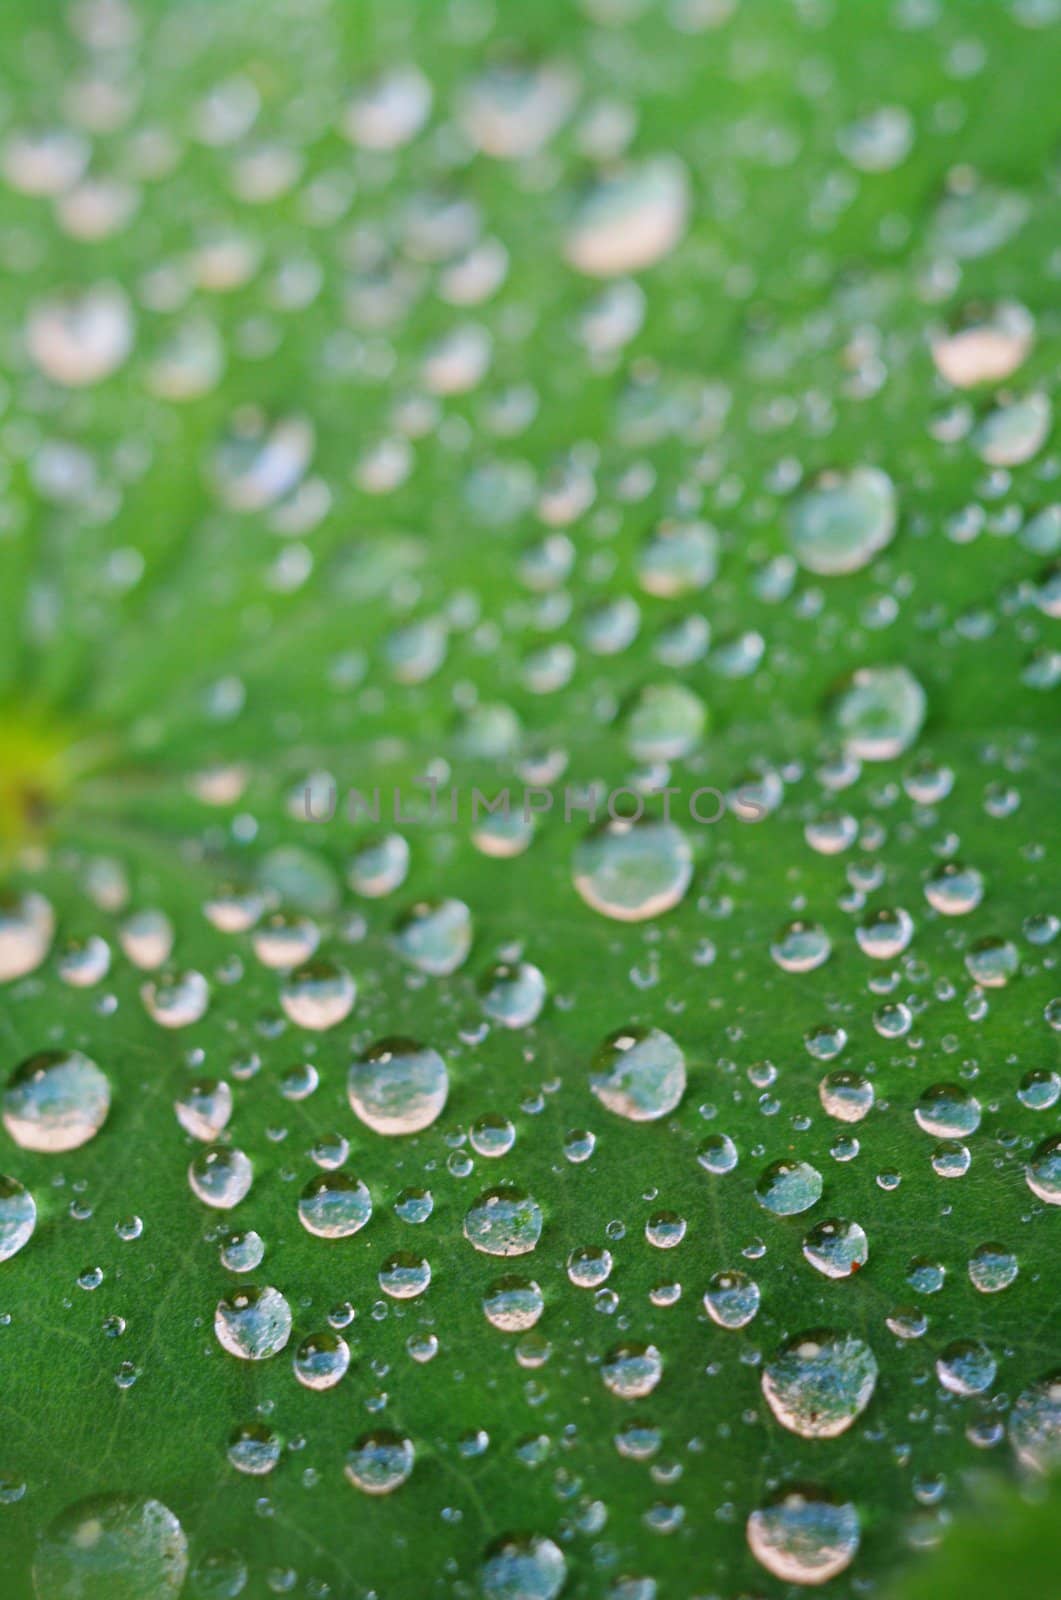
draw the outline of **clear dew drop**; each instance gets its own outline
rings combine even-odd
[[[917,738],[926,715],[927,699],[923,688],[911,672],[903,666],[867,666],[858,669],[832,705],[834,724],[849,754],[863,761],[884,761],[894,759],[909,750]]]
[[[26,324],[26,345],[32,360],[45,376],[63,387],[80,388],[101,383],[123,364],[133,348],[135,330],[132,309],[126,294],[116,283],[103,283],[63,296],[50,297],[33,305]]]
[[[1061,1205],[1061,1135],[1054,1135],[1043,1140],[1034,1151],[1025,1169],[1027,1185],[1036,1198],[1048,1205]]]
[[[710,1280],[703,1296],[704,1307],[713,1322],[725,1329],[736,1330],[747,1326],[758,1313],[761,1297],[759,1286],[755,1281],[739,1270],[717,1272]]]
[[[684,234],[689,206],[689,182],[683,165],[676,157],[662,156],[603,172],[589,182],[577,199],[564,241],[564,253],[569,263],[582,273],[594,277],[614,277],[648,268],[671,253]]]
[[[774,1358],[762,1369],[761,1388],[775,1418],[788,1430],[808,1439],[834,1438],[847,1430],[868,1405],[875,1389],[878,1372],[877,1360],[869,1346],[856,1336],[818,1328],[789,1339]]]
[[[798,918],[780,929],[770,945],[770,953],[776,965],[786,972],[796,974],[815,970],[828,960],[832,949],[831,941],[826,931],[818,924]]]
[[[922,1131],[943,1139],[961,1139],[974,1133],[980,1125],[981,1108],[977,1099],[960,1085],[950,1084],[936,1084],[923,1091],[914,1110],[915,1120]]]
[[[578,86],[570,69],[560,63],[527,61],[508,56],[492,63],[466,84],[459,97],[458,114],[461,125],[477,150],[496,159],[517,160],[536,155],[561,127],[573,108]]]
[[[842,1219],[831,1219],[815,1225],[804,1238],[802,1248],[805,1259],[818,1271],[828,1278],[839,1279],[850,1277],[866,1264],[869,1254],[867,1236],[859,1223]]]
[[[655,1345],[636,1342],[625,1342],[612,1349],[604,1359],[601,1366],[602,1381],[609,1392],[623,1400],[639,1399],[651,1393],[657,1386],[663,1374],[663,1357]]]
[[[387,1257],[379,1269],[378,1280],[380,1288],[392,1299],[403,1300],[415,1298],[424,1293],[431,1282],[431,1267],[426,1258],[410,1251],[398,1251]]]
[[[228,1210],[239,1204],[249,1192],[253,1181],[253,1166],[249,1157],[238,1148],[222,1145],[212,1145],[194,1158],[188,1169],[188,1181],[193,1194],[203,1203],[215,1209]]]
[[[96,934],[86,937],[67,940],[58,953],[56,964],[58,973],[63,982],[74,988],[87,988],[95,986],[105,978],[111,967],[111,950],[106,941]]]
[[[221,1241],[219,1248],[219,1258],[222,1266],[231,1272],[242,1273],[254,1270],[261,1264],[265,1254],[265,1242],[254,1229],[227,1234]]]
[[[874,960],[889,961],[894,960],[908,948],[914,933],[914,923],[908,912],[901,908],[879,908],[866,916],[856,928],[856,940],[862,953]]]
[[[806,1161],[784,1158],[769,1165],[760,1176],[756,1185],[756,1197],[763,1208],[779,1216],[796,1215],[809,1209],[820,1200],[824,1185],[821,1173]]]
[[[180,1126],[192,1137],[209,1143],[216,1141],[227,1125],[233,1109],[233,1098],[230,1086],[222,1080],[202,1079],[194,1082],[181,1092],[173,1105]]]
[[[43,963],[50,949],[55,929],[55,919],[52,907],[44,896],[34,891],[19,893],[6,890],[0,892],[0,983],[11,982],[34,971]]]
[[[411,853],[407,842],[401,834],[389,833],[378,839],[365,842],[350,860],[347,871],[347,881],[355,893],[372,899],[385,897],[401,886],[408,874]]]
[[[1019,1462],[1024,1468],[1044,1475],[1055,1470],[1061,1462],[1061,1369],[1033,1383],[1018,1395],[1010,1412],[1008,1423],[1009,1439]]]
[[[514,1275],[507,1275],[494,1281],[487,1290],[483,1299],[483,1312],[490,1325],[503,1332],[524,1332],[535,1326],[541,1317],[545,1303],[541,1288],[534,1280]]]
[[[393,931],[393,944],[398,953],[415,969],[433,976],[445,976],[457,970],[466,961],[472,945],[473,931],[471,912],[464,902],[450,897],[442,900],[420,902],[409,909],[397,922]]]
[[[230,1463],[236,1470],[248,1476],[257,1477],[265,1476],[275,1469],[281,1457],[281,1441],[274,1431],[263,1423],[253,1422],[237,1427],[230,1436],[227,1447],[227,1456]]]
[[[998,1293],[1009,1287],[1019,1275],[1019,1265],[1016,1255],[1004,1245],[988,1242],[977,1247],[968,1263],[968,1274],[971,1282],[976,1289],[985,1294]]]
[[[624,730],[627,749],[634,759],[641,762],[666,762],[680,759],[690,754],[700,742],[707,720],[706,708],[697,693],[678,682],[648,684],[640,689],[628,704],[624,714]]]
[[[589,834],[576,848],[573,863],[574,886],[586,904],[602,915],[618,921],[635,922],[660,916],[680,902],[690,886],[693,868],[692,849],[686,836],[675,823],[644,818],[636,821],[626,819],[610,820]]]
[[[192,1025],[204,1016],[209,1005],[210,993],[206,978],[197,971],[174,972],[166,971],[156,979],[149,980],[142,985],[140,992],[142,1001],[149,1016],[160,1026],[172,1030]]]
[[[484,1600],[555,1600],[563,1588],[567,1574],[567,1563],[561,1550],[550,1538],[535,1534],[507,1534],[494,1541],[486,1552],[479,1574],[479,1584]]]
[[[350,1362],[350,1352],[347,1343],[339,1334],[329,1330],[323,1330],[309,1335],[301,1341],[293,1357],[293,1369],[298,1382],[305,1388],[315,1391],[323,1391],[335,1387],[347,1372]]]
[[[825,1074],[819,1085],[819,1097],[823,1108],[829,1116],[840,1122],[851,1124],[862,1121],[872,1108],[875,1100],[875,1093],[872,1083],[856,1071],[841,1069]]]
[[[33,1564],[33,1581],[39,1600],[176,1600],[184,1584],[188,1567],[188,1543],[181,1524],[173,1512],[158,1500],[108,1493],[81,1500],[61,1511],[40,1535]]]
[[[657,1120],[675,1110],[684,1095],[687,1079],[684,1053],[675,1040],[661,1029],[630,1027],[616,1031],[604,1040],[593,1057],[590,1086],[596,1096],[609,1111],[630,1121],[639,1122]]]
[[[974,305],[966,307],[952,325],[934,332],[931,339],[932,359],[940,376],[954,387],[964,389],[984,384],[1000,384],[1011,376],[1030,354],[1034,337],[1034,320],[1026,308],[1014,302],[1003,302],[993,306]]]
[[[332,961],[318,959],[300,966],[284,979],[280,992],[280,1000],[285,1014],[295,1025],[311,1031],[327,1031],[337,1026],[348,1017],[354,1006],[358,988],[351,975]]]
[[[0,1262],[10,1259],[28,1243],[35,1229],[37,1217],[36,1205],[33,1197],[19,1181],[9,1176],[0,1175]]]
[[[513,1184],[504,1183],[482,1193],[466,1213],[463,1224],[464,1237],[479,1251],[492,1256],[519,1256],[533,1251],[541,1235],[543,1220],[541,1208],[533,1197]]]
[[[819,576],[853,573],[868,565],[892,540],[897,520],[895,488],[887,474],[874,467],[857,467],[847,472],[825,472],[793,504],[789,518],[789,535],[794,554],[805,569]]]
[[[272,1286],[259,1287],[246,1285],[219,1301],[215,1309],[214,1329],[217,1340],[225,1351],[241,1360],[256,1361],[270,1358],[280,1353],[288,1343],[292,1327],[292,1313],[289,1303],[281,1292]]]
[[[348,1070],[347,1091],[351,1107],[361,1122],[376,1133],[389,1136],[409,1135],[421,1131],[436,1121],[445,1107],[449,1090],[447,1065],[437,1050],[409,1039],[393,1037],[377,1041],[353,1060]]]
[[[23,1149],[47,1153],[62,1153],[82,1147],[98,1133],[107,1118],[111,1102],[110,1083],[95,1062],[79,1051],[44,1051],[23,1061],[10,1075],[3,1096],[3,1123],[10,1137]]]
[[[986,1345],[979,1341],[970,1339],[960,1339],[949,1343],[936,1359],[936,1372],[942,1386],[951,1393],[962,1396],[985,1393],[994,1382],[997,1371],[997,1361]]]
[[[763,1507],[753,1511],[747,1520],[746,1535],[753,1556],[771,1575],[783,1582],[809,1587],[825,1584],[847,1569],[857,1553],[860,1541],[860,1526],[857,1512],[853,1504],[838,1500],[825,1490],[807,1486],[787,1487]]]
[[[546,1001],[546,984],[544,976],[538,967],[526,961],[514,963],[499,963],[488,969],[479,982],[479,999],[483,1012],[491,1021],[509,1029],[516,1030],[528,1027],[536,1021]]]
[[[364,1435],[346,1454],[344,1471],[349,1482],[364,1493],[375,1496],[389,1494],[405,1483],[413,1471],[415,1452],[412,1443],[407,1437],[389,1430],[379,1429]]]
[[[370,1193],[366,1185],[354,1175],[340,1171],[331,1171],[314,1176],[304,1187],[298,1200],[298,1216],[303,1227],[310,1233],[320,1238],[335,1239],[347,1237],[360,1231],[371,1218],[373,1207]]]

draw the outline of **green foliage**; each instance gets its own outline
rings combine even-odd
[[[0,991],[3,1077],[39,1050],[84,1050],[108,1075],[113,1108],[98,1136],[69,1154],[32,1153],[1,1132],[1,1167],[35,1196],[37,1231],[0,1269],[0,1539],[7,1595],[27,1597],[40,1530],[82,1495],[150,1494],[177,1513],[191,1546],[187,1595],[210,1594],[204,1559],[234,1549],[249,1569],[244,1593],[397,1599],[477,1593],[484,1550],[507,1532],[546,1535],[565,1552],[569,1595],[643,1597],[620,1578],[655,1579],[661,1597],[788,1593],[748,1552],[746,1518],[784,1485],[816,1483],[858,1510],[862,1547],[829,1593],[859,1595],[913,1562],[909,1596],[1004,1592],[1031,1511],[988,1512],[937,1559],[913,1556],[964,1503],[970,1471],[1014,1472],[1006,1413],[1057,1361],[1057,1214],[1030,1191],[1024,1168],[1058,1118],[1017,1098],[1025,1073],[1056,1068],[1057,636],[1056,441],[996,466],[981,431],[999,385],[954,391],[934,367],[929,337],[969,307],[1019,301],[1035,334],[1006,389],[1021,399],[1045,393],[1057,367],[1056,28],[1048,5],[566,4],[229,4],[144,7],[130,39],[108,36],[105,7],[4,15],[6,175],[0,210],[0,327],[9,367],[0,434],[0,808],[13,891],[44,894],[58,921],[48,958]],[[651,758],[630,749],[627,707],[642,688],[679,681],[703,701],[706,727],[668,767],[694,879],[676,908],[640,923],[599,916],[572,884],[585,817],[544,816],[526,852],[502,859],[474,843],[470,790],[518,789],[545,751],[567,757],[556,787],[642,783]],[[682,239],[634,279],[645,295],[643,322],[612,352],[583,330],[602,288],[564,259],[574,207],[629,110],[629,159],[678,156],[692,195]],[[359,991],[350,1021],[320,1034],[292,1025],[249,933],[220,932],[203,908],[231,882],[306,914]],[[839,1438],[804,1438],[779,1426],[761,1394],[761,1371],[791,1335],[824,1326],[864,1339],[880,1367],[869,1409]],[[792,500],[823,471],[879,466],[895,483],[896,535],[861,571],[818,575],[791,563]],[[461,94],[501,45],[570,69],[578,101],[541,153],[506,162],[475,148]],[[324,772],[339,788],[411,793],[428,772],[461,792],[457,818],[401,824],[412,866],[392,895],[359,896],[347,873],[370,822],[300,818],[307,775]],[[54,382],[26,352],[28,319],[55,290],[120,282],[136,324],[128,357],[91,388]],[[450,1099],[439,1121],[412,1137],[384,1137],[355,1119],[345,1088],[351,1052],[391,1035],[431,1043],[449,1063]],[[78,238],[77,216],[11,179],[15,132],[63,123],[91,142],[91,173],[131,184],[136,209],[105,238]],[[609,1112],[589,1086],[601,1040],[630,1025],[665,1029],[684,1050],[689,1083],[672,1115],[638,1123]],[[926,693],[925,727],[894,760],[841,764],[834,699],[854,671],[902,664]],[[192,1196],[174,1100],[202,1076],[232,1084],[231,1141],[254,1162],[252,1191],[232,1212],[210,1212]],[[214,1306],[241,1282],[218,1261],[221,1236],[253,1227],[266,1243],[252,1281],[281,1288],[295,1313],[291,1346],[272,1361],[235,1360],[214,1339]],[[241,512],[220,447],[253,409],[314,428],[303,484]],[[343,110],[368,72],[418,61],[435,91],[429,127],[393,153],[360,149],[340,132]],[[175,966],[208,979],[206,1015],[174,1031],[151,1019],[119,933],[130,912],[158,908],[173,923]],[[296,1215],[316,1144],[338,1133],[375,1204],[369,1225],[346,1240],[313,1238]],[[660,596],[640,581],[645,540],[666,519],[705,519],[717,530],[718,574],[686,594]],[[449,896],[471,908],[471,957],[447,977],[412,971],[393,940],[407,907]],[[461,1227],[475,1197],[505,1180],[537,1199],[545,1221],[534,1253],[509,1261],[474,1251]],[[913,1108],[939,1083],[962,1085],[983,1108],[965,1176],[940,1177]],[[492,964],[521,958],[542,969],[549,999],[530,1027],[485,1026],[479,983]],[[408,1483],[370,1499],[344,1479],[345,1452],[374,1427],[408,1436],[417,1455]],[[348,1300],[351,1370],[327,1393],[299,1386],[290,1353]],[[574,562],[545,593],[528,581],[525,552],[547,533],[557,470],[587,502],[564,528]],[[157,374],[175,328],[207,325],[224,368],[180,404]],[[858,1221],[870,1241],[866,1266],[832,1282],[803,1258],[803,1236],[829,1217]],[[439,338],[468,322],[490,334],[489,371],[456,394],[424,368]],[[533,1334],[498,1332],[480,1309],[488,1286],[510,1271],[540,1284],[546,1309]],[[777,1217],[756,1200],[760,1174],[778,1159],[807,1161],[825,1180],[813,1210]],[[445,259],[480,238],[503,241],[508,274],[482,304],[460,304]],[[716,1326],[702,1305],[712,1275],[739,1269],[760,1286],[761,1310],[741,1331]],[[956,1340],[983,1341],[998,1363],[987,1392],[961,1398],[938,1381],[935,1361]],[[638,1401],[609,1393],[600,1367],[626,1341],[659,1349],[663,1379]],[[983,874],[983,901],[958,918],[931,909],[924,882],[954,856]],[[270,1477],[240,1475],[225,1455],[234,1428],[257,1420],[285,1442]],[[856,1127],[825,1115],[819,1080],[843,1068],[868,1078],[877,1103]],[[691,822],[684,796],[703,785],[766,799],[763,821]],[[825,927],[832,953],[815,971],[783,971],[770,945],[797,918]],[[638,634],[614,654],[594,652],[586,619],[624,595],[641,608]],[[866,917],[897,907],[914,919],[910,948],[873,960],[855,938]],[[67,942],[94,936],[112,947],[110,973],[83,989],[59,976]],[[389,1299],[377,1274],[398,1250],[427,1257],[432,1283],[414,1300]],[[224,84],[222,122],[259,96],[258,118],[229,144],[204,141],[202,97]],[[877,172],[887,132],[850,129],[883,105],[909,111],[909,153]],[[974,1287],[969,1258],[992,1242],[1015,1254],[1020,1274],[999,1294]],[[582,1247],[608,1247],[616,1265],[600,1292],[573,1286],[566,1260]],[[998,985],[976,983],[976,945],[1010,940],[1019,970]],[[73,92],[90,75],[115,81],[131,105],[111,120]],[[245,279],[221,292],[215,240],[233,233],[249,251]],[[515,1147],[493,1161],[467,1135],[489,1116],[512,1120]],[[841,812],[858,839],[839,854],[812,847],[807,826]],[[476,704],[508,708],[516,748],[485,747]],[[735,1141],[736,1170],[713,1176],[697,1153],[716,1132]],[[650,1460],[615,1446],[632,1416],[660,1434]],[[430,1220],[411,1226],[393,1207],[407,1187],[431,1189]],[[644,1237],[662,1210],[688,1224],[670,1252]],[[380,440],[409,454],[402,481],[381,489]],[[1057,1571],[1057,1532],[1039,1519],[1032,1558]],[[442,662],[419,683],[407,671],[439,637]],[[302,1099],[283,1080],[309,1062],[320,1085]],[[565,1156],[572,1129],[596,1135],[588,1161]],[[926,1319],[921,1338],[895,1336],[909,1306]],[[946,1269],[937,1293],[912,1271],[918,1260]],[[835,1059],[821,1060],[821,1028],[847,1035]],[[240,778],[210,805],[202,774]],[[974,1587],[982,1561],[999,1559],[997,1588]],[[929,797],[915,764],[954,780]]]

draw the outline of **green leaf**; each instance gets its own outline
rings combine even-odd
[[[1057,365],[1056,5],[1030,0],[974,8],[619,0],[509,7],[278,1],[142,6],[92,0],[61,13],[5,14],[0,261],[5,362],[0,468],[0,1033],[5,1091],[0,1230],[0,1548],[13,1600],[286,1594],[324,1597],[781,1595],[792,1577],[847,1595],[936,1580],[922,1552],[969,1503],[971,1478],[1039,1475],[1057,1462],[1057,779],[1058,456],[1048,396]],[[962,1592],[1023,1539],[1024,1516],[993,1501],[942,1556]],[[1057,1533],[1033,1536],[1054,1571]]]

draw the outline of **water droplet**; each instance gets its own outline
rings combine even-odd
[[[871,1348],[856,1336],[818,1329],[791,1337],[764,1369],[761,1380],[763,1393],[776,1419],[786,1428],[804,1438],[833,1438],[846,1431],[866,1408],[874,1392],[879,1369]]]
[[[524,1332],[536,1325],[544,1309],[544,1298],[540,1286],[533,1280],[510,1275],[495,1280],[487,1290],[483,1300],[483,1310],[487,1320],[494,1327],[505,1332]]]
[[[819,1095],[823,1108],[830,1117],[845,1123],[856,1123],[862,1120],[873,1107],[875,1096],[873,1085],[860,1074],[854,1071],[841,1069],[830,1073],[823,1077],[819,1086]]]
[[[802,1249],[806,1260],[826,1277],[837,1279],[849,1277],[865,1265],[868,1259],[868,1242],[865,1232],[858,1223],[841,1219],[831,1219],[815,1225],[804,1238]]]
[[[108,1116],[111,1100],[110,1084],[95,1062],[79,1051],[44,1051],[22,1062],[10,1075],[3,1097],[3,1121],[8,1134],[21,1148],[46,1153],[62,1153],[81,1147],[97,1134]]]
[[[393,940],[396,950],[407,962],[418,970],[434,976],[448,975],[463,965],[471,949],[473,934],[471,913],[467,905],[456,899],[449,898],[434,902],[420,902],[407,911],[394,927]]]
[[[519,1256],[534,1250],[541,1235],[543,1220],[541,1208],[532,1197],[511,1183],[505,1183],[486,1191],[478,1197],[466,1214],[463,1225],[464,1237],[479,1251],[494,1256]]]
[[[1009,1437],[1020,1464],[1027,1469],[1046,1474],[1056,1469],[1061,1460],[1061,1371],[1057,1371],[1035,1382],[1017,1397],[1010,1412],[1008,1427]]]
[[[1016,1279],[1019,1273],[1019,1266],[1016,1255],[1001,1244],[986,1243],[977,1247],[968,1263],[968,1272],[971,1283],[982,1293],[997,1293],[1009,1287]]]
[[[795,555],[805,569],[818,575],[852,574],[869,564],[892,540],[896,523],[895,489],[889,475],[874,467],[857,467],[847,472],[829,472],[821,475],[794,503],[789,518],[790,537]]]
[[[100,1495],[79,1501],[60,1512],[40,1536],[32,1569],[37,1595],[52,1600],[174,1600],[183,1587],[188,1567],[188,1544],[176,1515],[158,1500],[122,1495]]]
[[[565,238],[565,258],[582,273],[595,277],[609,277],[639,271],[656,263],[673,250],[684,232],[689,205],[689,184],[683,164],[675,158],[662,156],[600,174],[589,183],[578,198]]]
[[[979,1126],[981,1115],[980,1103],[968,1091],[955,1084],[937,1084],[926,1089],[919,1098],[914,1114],[918,1126],[925,1132],[944,1139],[959,1139],[974,1133]]]
[[[255,1361],[267,1359],[280,1353],[288,1343],[292,1327],[291,1308],[283,1294],[272,1286],[259,1287],[247,1285],[239,1288],[230,1296],[219,1301],[215,1310],[214,1325],[215,1335],[224,1350],[240,1359]]]
[[[167,971],[156,980],[149,980],[140,989],[141,998],[148,1015],[159,1025],[168,1029],[178,1029],[197,1023],[206,1012],[210,999],[208,982],[201,973],[194,971],[179,973]]]
[[[1026,1168],[1026,1181],[1033,1194],[1046,1205],[1061,1205],[1061,1135],[1054,1135],[1042,1141],[1034,1152]]]
[[[216,1209],[229,1210],[239,1204],[249,1192],[253,1179],[253,1166],[246,1154],[237,1148],[215,1144],[197,1155],[188,1168],[188,1181],[193,1193],[203,1203]]]
[[[716,1324],[731,1331],[743,1328],[755,1318],[759,1309],[761,1294],[758,1284],[741,1271],[732,1270],[716,1273],[709,1282],[703,1298],[705,1309]]]
[[[238,1427],[230,1437],[227,1449],[228,1460],[236,1470],[251,1476],[265,1476],[275,1468],[279,1461],[281,1453],[281,1442],[275,1433],[263,1423],[253,1422]]]
[[[488,969],[479,983],[480,1004],[485,1014],[494,1022],[514,1030],[530,1026],[540,1015],[546,999],[546,980],[539,968],[528,962],[522,961],[517,963],[499,963]]]
[[[226,1082],[212,1079],[196,1080],[183,1091],[173,1105],[180,1125],[191,1137],[207,1142],[214,1142],[225,1128],[231,1116],[233,1105],[232,1090]]]
[[[293,1369],[298,1380],[305,1388],[316,1391],[330,1390],[341,1381],[350,1364],[350,1352],[346,1341],[335,1332],[325,1330],[307,1336],[298,1346],[293,1359]]]
[[[604,916],[621,921],[634,922],[656,917],[676,906],[686,894],[692,878],[692,851],[688,839],[675,824],[646,818],[639,820],[610,820],[588,835],[576,848],[573,865],[575,886],[585,903]]]
[[[39,301],[31,308],[26,327],[26,346],[33,361],[48,379],[63,386],[76,388],[98,384],[122,366],[134,344],[134,322],[129,300],[118,284],[104,283],[76,292]]]
[[[567,1573],[566,1561],[560,1548],[549,1538],[534,1534],[509,1535],[497,1539],[487,1550],[479,1575],[480,1587],[485,1600],[556,1600],[564,1585]]]
[[[590,1085],[594,1093],[607,1109],[628,1120],[639,1122],[659,1119],[676,1109],[686,1089],[686,1067],[684,1053],[674,1039],[660,1029],[631,1027],[618,1030],[603,1041],[593,1057]]]
[[[660,1381],[663,1371],[663,1357],[655,1345],[627,1342],[613,1348],[602,1362],[601,1373],[604,1384],[611,1393],[625,1400],[641,1398],[652,1392]]]
[[[834,721],[849,754],[865,761],[891,760],[906,752],[916,739],[925,717],[927,704],[924,690],[910,671],[901,665],[859,668],[833,706]]]
[[[769,1573],[784,1582],[810,1586],[825,1584],[845,1570],[854,1558],[860,1544],[860,1524],[854,1504],[837,1501],[829,1492],[807,1486],[784,1489],[764,1507],[753,1511],[747,1521],[747,1541],[754,1557]]]
[[[413,1469],[415,1457],[413,1445],[408,1438],[388,1430],[377,1430],[363,1436],[346,1454],[344,1470],[349,1481],[362,1492],[372,1495],[385,1495],[395,1490],[407,1481]]]
[[[0,983],[11,982],[36,970],[46,958],[54,936],[55,920],[51,904],[41,895],[31,890],[21,894],[5,890],[0,893]]]
[[[328,960],[315,960],[298,968],[285,979],[280,992],[281,1005],[288,1018],[299,1027],[314,1031],[326,1031],[344,1021],[353,1008],[357,993],[355,981],[346,971]]]
[[[968,1339],[961,1339],[951,1342],[936,1359],[936,1372],[943,1387],[955,1395],[964,1396],[983,1393],[993,1384],[997,1371],[997,1361],[986,1345],[979,1341]]]
[[[773,1163],[764,1170],[756,1184],[756,1197],[762,1206],[776,1215],[785,1216],[798,1214],[810,1208],[820,1200],[824,1186],[821,1173],[807,1162],[793,1159],[782,1159]]]
[[[434,1049],[403,1038],[388,1038],[376,1042],[350,1064],[346,1088],[351,1106],[360,1121],[375,1132],[384,1135],[407,1135],[421,1131],[437,1120],[445,1106],[449,1088],[448,1072],[442,1056]]]
[[[820,925],[799,919],[788,924],[780,930],[771,943],[770,952],[774,961],[783,971],[791,973],[802,973],[814,970],[824,964],[831,954],[831,942],[827,933]]]
[[[0,1262],[10,1259],[29,1241],[35,1229],[37,1216],[36,1206],[32,1195],[15,1178],[0,1175]]]
[[[308,1232],[318,1237],[332,1239],[347,1237],[358,1232],[371,1218],[373,1206],[369,1190],[359,1178],[341,1171],[332,1171],[312,1177],[302,1190],[298,1204],[299,1219]]]

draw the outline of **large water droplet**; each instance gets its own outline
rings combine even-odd
[[[350,1103],[357,1117],[377,1134],[404,1135],[418,1132],[432,1124],[441,1114],[447,1099],[449,1084],[445,1061],[435,1049],[404,1038],[388,1038],[376,1042],[351,1063],[348,1073],[347,1090]]]
[[[614,920],[634,922],[656,917],[673,908],[684,897],[692,878],[692,851],[688,839],[674,823],[647,819],[609,821],[586,837],[574,851],[574,885],[588,906]]]
[[[230,1296],[218,1302],[214,1319],[214,1333],[225,1351],[243,1360],[256,1361],[267,1359],[280,1353],[288,1343],[292,1327],[291,1308],[283,1294],[272,1286],[257,1287],[243,1285]]]
[[[810,1586],[825,1584],[845,1570],[854,1558],[860,1544],[860,1526],[857,1512],[853,1504],[838,1501],[826,1491],[801,1485],[781,1491],[772,1501],[749,1515],[746,1531],[749,1546],[758,1563],[782,1582]]]
[[[874,666],[859,669],[836,700],[833,709],[834,721],[849,753],[861,760],[874,761],[891,760],[906,752],[916,739],[926,715],[927,701],[922,686],[907,668],[900,666]]]
[[[565,253],[568,261],[580,271],[593,277],[608,277],[638,271],[653,265],[672,251],[684,232],[689,205],[689,183],[683,164],[674,157],[658,157],[600,174],[580,195],[565,237]]]
[[[181,1593],[188,1567],[188,1545],[182,1526],[172,1511],[155,1499],[121,1495],[100,1495],[79,1501],[60,1512],[40,1536],[33,1564],[33,1581],[39,1600],[169,1600]]]
[[[299,1219],[308,1232],[322,1238],[335,1239],[349,1236],[359,1231],[369,1221],[373,1209],[371,1195],[367,1187],[359,1178],[344,1172],[333,1171],[314,1176],[303,1189],[298,1204]]]
[[[612,1112],[634,1122],[655,1120],[668,1114],[678,1106],[686,1088],[686,1067],[684,1053],[672,1037],[660,1029],[631,1027],[617,1031],[604,1040],[593,1058],[590,1085],[597,1098]]]
[[[67,1152],[86,1144],[100,1130],[109,1112],[111,1097],[109,1082],[95,1062],[78,1050],[41,1052],[20,1064],[10,1076],[3,1097],[3,1121],[9,1135],[23,1149],[49,1153]]]
[[[790,539],[798,560],[805,569],[819,575],[849,574],[866,566],[892,540],[896,522],[895,488],[887,474],[874,467],[857,467],[846,473],[832,472],[822,474],[793,504],[789,520]]]
[[[564,1586],[567,1570],[565,1558],[561,1550],[551,1539],[536,1534],[504,1535],[488,1548],[480,1573],[480,1586],[485,1600],[555,1600]]]
[[[34,1198],[17,1179],[7,1176],[0,1175],[0,1262],[6,1261],[17,1253],[30,1239],[35,1229],[37,1213]]]
[[[386,1495],[406,1482],[413,1470],[415,1455],[413,1445],[409,1439],[392,1431],[380,1429],[363,1436],[346,1454],[345,1471],[348,1480],[362,1492],[372,1495]]]
[[[34,891],[16,893],[6,890],[0,893],[0,983],[11,982],[36,970],[48,954],[54,933],[55,921],[52,907],[45,897]]]
[[[464,1236],[479,1251],[494,1256],[519,1256],[533,1251],[541,1235],[543,1220],[541,1206],[528,1194],[509,1182],[488,1190],[478,1197],[466,1214],[463,1226]]]
[[[763,1393],[775,1417],[783,1426],[804,1438],[833,1438],[847,1430],[868,1405],[875,1388],[878,1369],[872,1349],[856,1336],[818,1329],[793,1336],[764,1368],[761,1381]]]

